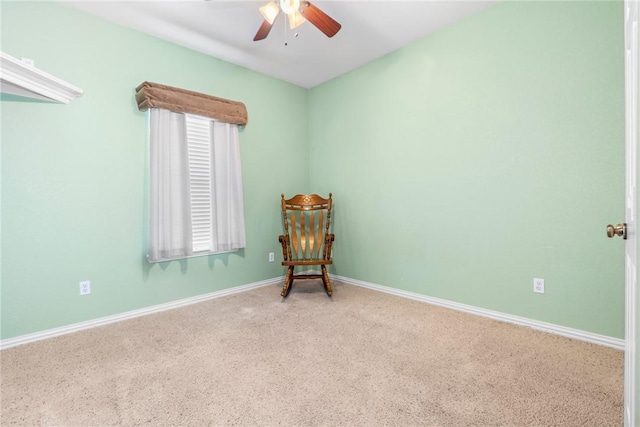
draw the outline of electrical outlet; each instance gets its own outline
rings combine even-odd
[[[544,287],[544,279],[538,278],[534,278],[533,281],[533,291],[536,293],[543,293],[545,292]]]
[[[79,293],[82,297],[82,295],[87,295],[91,293],[91,285],[89,280],[84,280],[86,281],[80,281],[79,284]]]
[[[268,258],[269,262],[273,262],[275,261],[275,257],[274,252],[270,252],[268,255]]]

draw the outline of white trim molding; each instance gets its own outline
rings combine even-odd
[[[362,287],[409,299],[415,300],[438,306],[447,308],[496,320],[532,328],[538,330],[562,336],[592,343],[609,347],[619,350],[625,350],[625,343],[624,339],[620,339],[557,325],[523,317],[513,315],[490,310],[446,300],[384,286],[336,275],[330,275],[331,278],[343,283]]]
[[[284,279],[284,276],[222,290],[148,307],[82,322],[7,339],[0,341],[0,350],[4,350],[9,348],[76,332],[83,330],[106,325],[143,316],[181,307],[242,292],[261,287],[273,285],[281,283]]]
[[[621,350],[625,348],[624,340],[601,335],[548,323],[459,303],[362,281],[332,274],[331,279],[344,283],[430,304],[501,321],[528,327],[546,332]],[[135,318],[234,294],[266,286],[281,285],[284,280],[284,276],[213,292],[127,312],[60,327],[7,339],[0,341],[0,350],[72,333],[91,328]],[[313,274],[311,270],[304,273]]]
[[[31,62],[24,60],[19,60],[7,54],[0,52],[0,92],[29,98],[52,101],[56,101],[62,103],[67,104],[72,100],[79,97],[83,94],[83,90],[76,87],[64,81],[34,67]]]

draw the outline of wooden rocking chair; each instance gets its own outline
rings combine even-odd
[[[329,233],[330,221],[332,206],[332,193],[327,200],[315,194],[311,195],[298,195],[286,200],[284,194],[281,195],[281,205],[285,234],[278,237],[282,247],[284,261],[281,264],[288,267],[281,295],[286,298],[291,290],[294,279],[308,279],[321,278],[328,296],[332,297],[332,289],[326,265],[332,264],[331,251],[334,235]],[[316,266],[321,265],[321,274],[306,274],[294,275],[294,266]]]

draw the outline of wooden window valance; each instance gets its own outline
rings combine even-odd
[[[175,112],[188,113],[207,117],[224,122],[244,126],[248,121],[248,115],[246,107],[243,103],[187,90],[150,82],[144,82],[136,88],[136,98],[139,110],[144,111],[154,107],[166,109]]]

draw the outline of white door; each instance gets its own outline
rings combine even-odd
[[[626,160],[625,175],[625,186],[626,200],[625,219],[627,228],[625,246],[625,369],[624,392],[624,409],[625,427],[640,426],[640,415],[636,406],[638,385],[636,360],[636,339],[638,331],[637,320],[637,220],[636,216],[638,179],[637,174],[638,122],[638,83],[640,70],[638,60],[639,43],[638,22],[639,4],[638,0],[625,0],[625,156]]]

